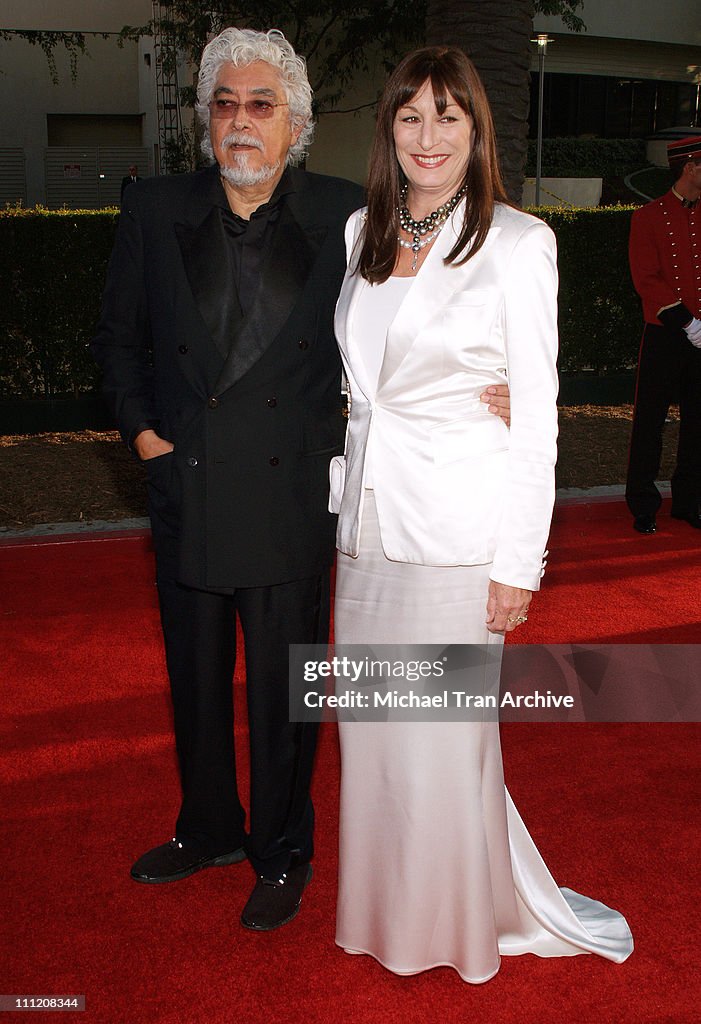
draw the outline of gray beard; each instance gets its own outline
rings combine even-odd
[[[220,175],[233,186],[251,186],[263,184],[275,177],[280,168],[280,162],[265,165],[255,170],[249,167],[246,156],[235,156],[237,166],[220,166]]]

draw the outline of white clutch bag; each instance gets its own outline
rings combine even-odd
[[[329,468],[329,480],[330,486],[328,510],[334,514],[339,514],[345,486],[346,460],[345,455],[332,457]],[[350,383],[343,372],[341,392],[346,394],[346,408],[345,413],[346,417],[350,417],[352,401]]]
[[[330,487],[328,508],[331,513],[338,514],[340,510],[345,484],[346,461],[344,456],[336,456],[331,459],[329,470],[329,479]]]

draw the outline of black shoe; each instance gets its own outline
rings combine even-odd
[[[651,514],[644,514],[634,517],[633,528],[638,532],[644,534],[651,534],[656,532],[656,523],[655,516]]]
[[[201,849],[188,848],[187,841],[181,841],[174,838],[169,842],[161,845],[149,851],[136,861],[131,870],[131,877],[138,882],[154,884],[176,881],[187,877],[202,869],[213,866],[223,866],[238,863],[247,858],[243,848],[217,856],[202,853]]]
[[[241,922],[244,927],[258,931],[269,931],[288,923],[296,916],[300,908],[304,888],[312,878],[313,871],[310,863],[303,863],[289,869],[277,882],[259,876],[253,891],[241,915]]]
[[[672,518],[685,521],[694,528],[701,529],[701,514],[697,511],[693,511],[682,513],[672,511],[671,514]]]

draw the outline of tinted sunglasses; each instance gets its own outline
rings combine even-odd
[[[276,107],[288,106],[288,103],[274,103],[266,99],[255,99],[239,102],[227,97],[220,96],[212,100],[208,105],[212,118],[225,118],[230,119],[236,116],[240,107],[244,106],[247,116],[256,120],[268,119],[274,116]]]

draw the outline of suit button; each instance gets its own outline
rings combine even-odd
[[[188,457],[187,462],[188,466],[193,467],[191,468],[197,467],[198,463],[198,462],[197,458],[193,457]]]
[[[274,467],[279,465],[279,458],[274,456],[269,459],[269,464]]]
[[[214,409],[218,407],[218,401],[216,397],[210,397],[207,404],[210,409]]]
[[[277,403],[277,399],[274,397],[272,397],[267,400],[267,406],[271,408],[272,408],[276,407]]]
[[[180,354],[186,354],[188,351],[188,346],[187,346],[183,344],[178,346],[178,350]]]
[[[309,345],[308,341],[304,339],[302,339],[298,342],[298,346],[301,350],[305,350],[308,349]]]

